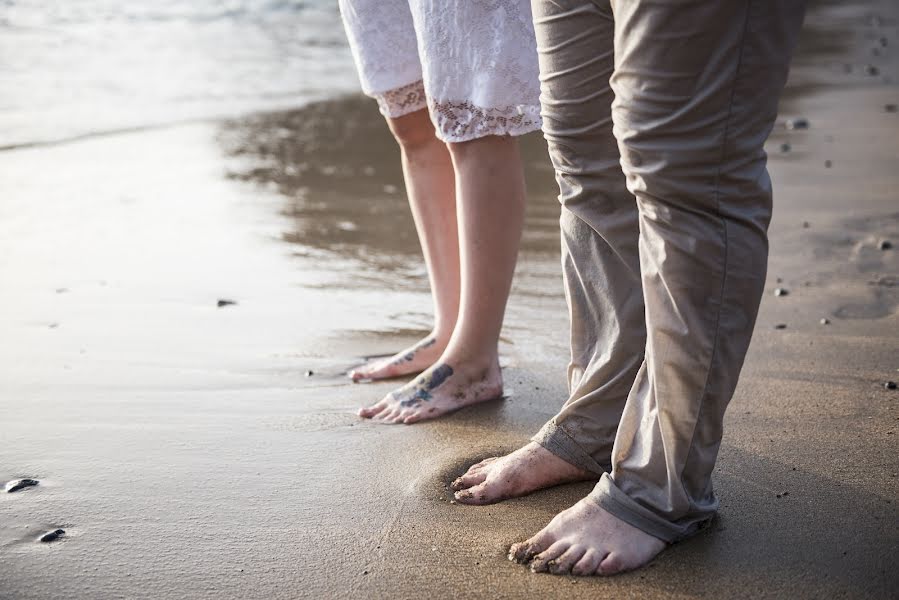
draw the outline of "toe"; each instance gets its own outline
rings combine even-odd
[[[369,407],[362,408],[358,411],[358,415],[364,418],[372,418],[379,414],[387,408],[389,404],[387,400],[384,399]]]
[[[549,570],[550,562],[560,557],[569,547],[568,542],[557,541],[544,551],[539,553],[531,560],[530,567],[533,572],[545,572]]]
[[[589,576],[594,574],[604,555],[595,549],[591,548],[590,547],[571,569],[572,574],[578,576]]]
[[[597,573],[604,576],[614,575],[623,572],[627,569],[625,563],[620,554],[613,552],[605,557],[600,563],[597,570]]]
[[[396,407],[392,406],[388,406],[373,418],[377,421],[382,422],[389,422],[399,411]]]
[[[407,423],[407,420],[411,418],[416,412],[416,410],[412,408],[407,408],[400,411],[395,420],[396,423]]]
[[[561,575],[570,574],[574,566],[586,552],[586,547],[575,545],[570,547],[559,557],[549,562],[549,571],[554,574]]]
[[[482,470],[477,470],[473,466],[468,472],[454,480],[452,483],[452,489],[457,491],[472,487],[481,483],[486,479],[487,475],[486,471]]]
[[[492,503],[499,500],[492,491],[488,481],[484,480],[477,484],[456,492],[454,495],[455,499],[461,503],[473,505],[483,505]]]
[[[415,423],[424,419],[424,415],[419,411],[411,411],[403,418],[402,422],[405,424],[411,424]]]
[[[510,549],[508,557],[512,561],[520,563],[525,563],[529,561],[537,554],[541,552],[548,547],[552,540],[542,531],[535,536],[524,542],[513,545]]]
[[[400,415],[403,413],[402,409],[394,408],[385,416],[384,421],[392,424],[400,422]]]

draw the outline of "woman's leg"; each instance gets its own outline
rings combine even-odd
[[[455,182],[461,265],[461,289],[459,314],[453,334],[445,351],[436,364],[406,386],[393,392],[372,407],[360,411],[361,416],[389,423],[410,423],[439,416],[467,405],[496,398],[502,394],[502,378],[498,360],[498,341],[515,265],[524,217],[525,193],[523,174],[517,142],[513,137],[488,136],[469,141],[448,144],[456,176]]]
[[[436,137],[427,109],[422,109],[404,116],[386,119],[401,150],[402,164],[407,193],[428,272],[433,299],[435,320],[432,332],[422,340],[390,357],[375,361],[351,371],[350,375],[354,380],[390,378],[420,372],[434,364],[446,348],[454,328],[459,308],[460,288],[460,266],[453,164],[447,145]]]

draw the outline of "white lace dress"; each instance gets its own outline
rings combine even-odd
[[[439,137],[446,142],[459,142],[489,135],[520,135],[540,128],[538,61],[529,0],[338,0],[364,92],[378,101],[382,113],[388,117],[399,117],[427,106]]]

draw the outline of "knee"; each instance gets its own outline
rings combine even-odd
[[[468,161],[488,162],[501,157],[509,156],[510,152],[518,152],[517,140],[510,136],[503,136],[490,135],[460,142],[453,142],[446,144],[455,163],[461,163]]]
[[[439,141],[436,137],[427,109],[423,109],[400,117],[387,119],[388,125],[396,141],[404,151],[411,152]]]

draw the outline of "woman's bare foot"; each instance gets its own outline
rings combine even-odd
[[[560,513],[537,534],[525,542],[513,545],[509,552],[509,559],[522,564],[530,563],[531,570],[535,572],[548,572],[559,575],[570,574],[578,576],[601,575],[612,575],[639,568],[647,564],[665,548],[666,543],[618,519],[600,507],[588,497],[581,500],[573,506]]]
[[[456,500],[462,503],[479,505],[494,503],[510,498],[522,496],[541,489],[575,481],[596,480],[598,475],[579,468],[556,456],[535,442],[531,442],[525,446],[506,456],[489,458],[470,467],[467,472],[452,483]]]
[[[388,379],[421,372],[436,362],[445,350],[447,341],[438,342],[438,336],[430,335],[412,346],[392,356],[371,361],[347,373],[353,381]]]
[[[362,417],[385,423],[396,424],[400,423],[409,424],[422,420],[435,418],[469,405],[498,398],[502,395],[503,385],[498,359],[494,358],[488,367],[471,365],[464,362],[442,360],[424,372],[408,384],[392,392],[373,406],[361,409],[358,414]]]

